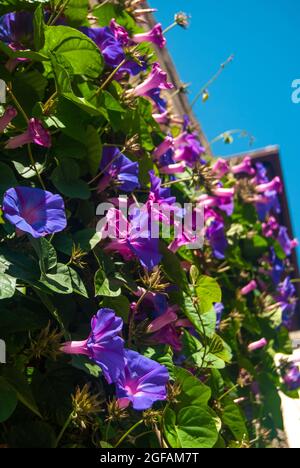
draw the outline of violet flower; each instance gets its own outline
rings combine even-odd
[[[10,138],[5,147],[7,149],[15,149],[27,144],[34,143],[40,146],[48,148],[51,147],[51,136],[49,132],[43,127],[41,121],[37,119],[33,118],[29,120],[29,121],[27,130],[23,134]]]
[[[243,296],[245,296],[249,294],[255,290],[256,290],[258,286],[256,281],[254,280],[252,280],[244,287],[240,290],[240,294]]]
[[[265,338],[263,338],[259,340],[259,341],[251,343],[248,346],[248,351],[251,352],[255,352],[253,351],[259,350],[267,346],[268,342]]]
[[[26,48],[31,48],[33,39],[33,14],[30,12],[21,11],[21,12],[10,13],[6,14],[0,18],[0,40],[2,41],[15,50],[22,50]]]
[[[213,219],[210,223],[205,232],[206,237],[208,240],[212,249],[214,257],[221,260],[225,258],[225,254],[228,244],[225,233],[225,229],[224,222],[218,219]]]
[[[122,154],[118,148],[114,147],[104,147],[101,163],[100,170],[103,174],[103,176],[100,180],[98,186],[98,192],[102,192],[111,184],[117,185],[118,188],[126,192],[131,192],[139,187],[139,166],[137,162],[133,162]]]
[[[223,304],[224,303],[216,303],[215,302],[214,307],[216,314],[216,330],[219,330],[222,318],[223,313],[225,308]]]
[[[277,240],[281,246],[286,255],[289,256],[292,254],[293,249],[295,249],[298,245],[298,240],[296,239],[291,240],[288,233],[288,229],[284,226],[280,226]]]
[[[4,195],[2,208],[5,218],[19,230],[26,233],[31,234],[35,239],[59,232],[65,229],[67,225],[64,202],[60,195],[55,195],[49,192],[37,188],[21,187],[16,187],[8,190]]]
[[[288,367],[285,369],[284,378],[283,376],[284,383],[289,391],[295,391],[299,389],[300,389],[300,369],[299,364],[295,363],[289,363]]]
[[[173,89],[173,84],[168,82],[167,77],[167,73],[163,71],[158,63],[153,63],[152,70],[148,78],[142,83],[132,90],[132,94],[137,97],[139,96],[144,97],[148,95],[148,93],[155,89]]]
[[[131,403],[134,409],[140,411],[150,409],[155,402],[167,400],[167,391],[166,386],[169,380],[169,374],[167,368],[158,363],[131,350],[126,350],[125,355],[126,363],[125,370],[116,383],[116,393],[120,407],[128,407]]]
[[[97,45],[100,50],[107,65],[114,68],[118,67],[125,58],[125,54],[121,43],[116,39],[113,31],[109,27],[99,28],[81,27],[80,30],[82,32],[90,38]]]
[[[104,308],[99,310],[95,316],[91,319],[91,332],[88,338],[83,341],[74,341],[65,343],[62,348],[63,353],[74,355],[86,355],[99,366],[102,370],[105,378],[109,384],[116,382],[124,371],[125,366],[124,351],[124,340],[118,335],[122,332],[123,323],[122,319],[116,316],[113,310]]]
[[[11,106],[7,106],[7,107],[4,113],[0,119],[0,133],[2,133],[11,122],[17,115],[18,113],[15,108]]]
[[[117,252],[126,260],[138,259],[143,267],[149,270],[153,270],[154,267],[158,265],[161,259],[161,255],[159,251],[159,239],[152,239],[149,227],[149,220],[148,213],[140,213],[129,222],[126,219],[121,211],[114,209],[110,209],[106,216],[107,224],[105,228],[111,225],[115,226],[116,234],[116,238],[111,240],[104,250],[107,252]]]
[[[162,97],[161,94],[161,89],[159,88],[154,88],[148,92],[146,96],[150,98],[153,102],[162,119],[165,114],[166,116],[167,108],[167,104],[168,106],[167,100]]]
[[[163,48],[166,46],[166,42],[167,42],[163,34],[163,30],[161,24],[156,24],[151,31],[144,33],[139,34],[135,34],[132,38],[132,39],[135,43],[140,44],[138,43],[150,42],[159,47],[159,48]]]
[[[291,277],[287,277],[283,282],[279,284],[277,291],[278,291],[278,295],[276,297],[276,304],[273,305],[273,308],[280,307],[282,314],[282,324],[288,328],[290,327],[293,318],[295,314],[298,300],[296,293],[296,289],[294,285],[291,281]]]

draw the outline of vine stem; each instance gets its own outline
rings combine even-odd
[[[134,424],[123,436],[122,436],[114,447],[115,448],[119,447],[119,446],[127,437],[129,435],[138,427],[144,422],[143,419]]]
[[[178,24],[176,21],[174,22],[170,25],[163,31],[163,35],[167,34],[170,31],[175,28]]]
[[[27,125],[28,125],[29,121],[29,117],[28,116],[16,97],[12,90],[11,86],[7,86],[8,93],[9,93],[14,103],[22,115]],[[31,144],[30,143],[27,145],[28,153],[31,164],[35,171],[38,179],[42,188],[45,190],[46,187],[38,170],[32,152]]]
[[[227,65],[233,61],[234,56],[232,55],[230,55],[225,62],[221,64],[219,69],[215,75],[204,85],[194,99],[191,104],[191,108],[193,108],[199,99],[203,94],[207,88],[213,84],[219,77],[223,72]]]
[[[65,422],[65,423],[62,429],[55,442],[55,444],[54,448],[57,448],[61,440],[65,433],[65,432],[69,426],[72,421],[74,417],[74,415],[73,411],[72,411],[69,416]]]
[[[220,402],[223,399],[233,391],[239,387],[241,385],[237,384],[236,384],[223,394],[219,399]]]
[[[59,10],[56,16],[49,22],[49,26],[53,26],[59,18],[65,9],[68,5],[70,1],[71,0],[66,0],[62,5]]]

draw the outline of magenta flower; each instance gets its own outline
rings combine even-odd
[[[61,349],[65,354],[86,355],[102,369],[104,376],[109,384],[116,382],[124,371],[125,364],[124,355],[124,340],[119,336],[123,327],[123,322],[121,318],[117,317],[114,311],[110,309],[100,309],[91,321],[91,332],[88,338],[83,341],[74,341],[65,343]]]
[[[280,226],[277,240],[281,246],[286,255],[289,256],[292,254],[293,249],[297,247],[298,245],[298,240],[296,239],[290,239],[289,235],[288,230],[285,226]]]
[[[290,362],[285,370],[283,379],[286,386],[289,391],[294,391],[300,389],[300,368],[299,363],[295,363],[291,362],[291,364]]]
[[[244,159],[240,164],[236,165],[231,168],[232,173],[236,175],[238,174],[245,173],[252,176],[256,174],[256,172],[252,165],[252,159],[248,156],[249,157],[245,157]]]
[[[178,306],[167,307],[167,308],[164,312],[152,321],[148,327],[147,332],[152,334],[151,339],[154,343],[159,344],[166,344],[172,347],[174,351],[180,352],[182,348],[181,335],[182,337],[182,321],[178,320],[178,316],[176,312],[178,311]]]
[[[116,40],[124,46],[127,46],[129,42],[129,35],[127,30],[123,27],[117,23],[115,19],[112,19],[110,23],[110,28],[113,33]]]
[[[240,290],[240,294],[243,296],[245,296],[249,294],[253,291],[257,289],[258,286],[256,281],[254,280],[250,281],[245,287]]]
[[[174,149],[174,139],[172,136],[168,135],[165,139],[155,150],[153,154],[154,158],[157,159],[158,159],[169,151]]]
[[[8,190],[4,195],[3,204],[2,208],[5,218],[19,230],[31,234],[34,238],[38,238],[59,232],[65,229],[67,225],[64,202],[60,195],[55,195],[49,192],[40,189],[27,187],[16,187]]]
[[[15,149],[22,146],[27,144],[34,143],[40,146],[48,148],[51,147],[51,136],[49,132],[43,127],[41,122],[37,119],[33,118],[29,121],[27,130],[22,134],[15,137],[10,138],[8,142],[5,147],[7,149]]]
[[[11,122],[17,115],[18,114],[15,108],[11,106],[8,106],[0,119],[0,133],[2,133]]]
[[[161,24],[156,24],[152,30],[146,33],[136,34],[132,38],[135,43],[151,42],[160,48],[164,48],[166,46],[166,42],[167,42],[163,34],[163,32]]]
[[[162,174],[171,175],[183,173],[186,171],[187,165],[185,161],[181,161],[181,162],[173,164],[169,164],[165,166],[159,168],[160,173]]]
[[[216,163],[212,166],[212,169],[213,173],[217,175],[220,179],[226,174],[230,171],[230,167],[229,163],[225,159],[219,158]]]
[[[282,182],[280,178],[279,177],[275,177],[272,181],[258,185],[257,187],[256,185],[256,192],[260,193],[271,192],[281,193],[283,189]]]
[[[139,85],[132,91],[135,96],[139,96],[144,97],[148,95],[148,93],[155,89],[173,89],[173,84],[169,83],[167,79],[167,73],[163,71],[158,63],[153,63],[152,70],[148,78],[144,82]]]
[[[265,338],[263,338],[259,340],[259,341],[251,343],[248,346],[248,350],[249,352],[253,352],[257,350],[261,349],[267,346],[268,342]]]
[[[116,393],[120,407],[127,407],[131,402],[134,409],[140,411],[148,409],[157,401],[164,401],[167,397],[167,391],[166,386],[169,380],[169,374],[167,368],[158,363],[131,350],[125,350],[125,357],[126,361],[125,370],[116,383]]]
[[[269,238],[273,237],[275,232],[279,229],[279,224],[275,217],[271,216],[270,216],[267,221],[268,222],[263,223],[262,226],[263,235],[268,238]]]

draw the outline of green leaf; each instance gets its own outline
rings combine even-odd
[[[24,376],[16,369],[8,367],[5,367],[2,373],[2,375],[8,383],[13,388],[16,393],[18,400],[34,413],[38,416],[41,417],[39,410],[36,404],[32,394],[31,389],[26,380]]]
[[[214,309],[209,312],[205,314],[201,315],[201,319],[200,319],[198,311],[193,302],[191,297],[187,295],[184,295],[184,310],[185,314],[194,326],[199,333],[206,336],[210,338],[214,335],[216,328],[216,313]]]
[[[179,260],[175,254],[169,250],[164,242],[160,242],[160,251],[163,255],[162,262],[163,267],[166,274],[170,280],[174,283],[181,289],[187,292],[190,292],[190,288],[188,282],[186,274],[182,268]]]
[[[15,293],[16,287],[16,278],[0,272],[0,300],[3,299],[7,299],[13,297]]]
[[[229,399],[226,399],[224,403],[225,405],[222,411],[222,420],[223,424],[227,426],[235,437],[237,441],[243,441],[248,440],[248,433],[245,422],[245,418],[243,415],[239,406]]]
[[[116,297],[121,295],[121,290],[118,286],[113,284],[112,280],[110,280],[102,269],[99,269],[96,274],[95,277],[94,281],[95,285],[95,295],[97,296]]]
[[[69,271],[71,279],[72,284],[73,292],[78,294],[86,298],[88,298],[88,293],[84,284],[79,274],[73,269],[69,267]]]
[[[103,149],[99,135],[97,131],[93,126],[89,125],[86,132],[86,137],[87,157],[86,162],[88,166],[89,171],[92,176],[95,176],[99,170],[102,157],[102,149]]]
[[[42,238],[38,239],[32,239],[31,242],[37,254],[39,259],[39,263],[41,270],[42,274],[46,274],[50,270],[56,267],[57,263],[57,255],[55,249],[51,244],[46,238]]]
[[[90,189],[87,183],[79,178],[79,169],[78,165],[75,161],[71,160],[65,160],[56,168],[55,168],[51,176],[51,179],[56,188],[64,195],[68,197],[73,198],[81,199],[85,200],[90,198]]]
[[[72,279],[69,267],[63,264],[58,263],[56,269],[55,267],[55,272],[48,273],[45,275],[43,275],[40,281],[42,284],[52,291],[61,294],[71,294],[73,291]]]
[[[121,317],[125,323],[128,323],[128,320],[130,308],[130,302],[126,296],[121,295],[117,297],[106,297],[104,298],[102,306],[105,308],[113,309],[116,312],[117,316]]]
[[[36,50],[38,51],[43,48],[45,40],[44,30],[45,26],[44,19],[44,13],[43,6],[39,5],[35,11],[34,16],[33,27],[34,25],[34,45]]]
[[[45,31],[45,44],[42,50],[43,54],[50,56],[53,52],[57,55],[62,55],[65,60],[72,66],[72,71],[74,75],[84,75],[97,79],[103,70],[104,62],[99,50],[95,43],[84,34],[76,30],[66,26],[46,26]]]
[[[13,171],[12,170],[9,166],[1,162],[0,163],[0,197],[2,198],[5,192],[10,188],[12,188],[18,185],[18,183]]]
[[[218,439],[218,432],[213,418],[209,411],[198,406],[189,406],[183,408],[176,414],[172,409],[168,408],[165,415],[164,422],[164,432],[167,440],[171,447],[172,448],[212,448],[216,443]]]
[[[178,399],[180,406],[207,406],[209,401],[211,397],[211,392],[210,388],[203,384],[199,379],[195,377],[187,370],[182,368],[176,367],[174,374],[177,383],[180,385],[181,391],[180,395]]]
[[[4,378],[0,377],[0,423],[4,422],[12,415],[16,408],[18,400],[17,395],[13,387],[7,383],[7,382]]]
[[[64,12],[69,24],[71,24],[75,26],[80,26],[82,23],[86,21],[87,13],[88,15],[89,4],[89,0],[70,0]]]
[[[215,279],[207,276],[202,276],[197,280],[196,292],[199,299],[200,308],[202,313],[204,314],[211,311],[214,303],[218,303],[222,301],[222,293],[220,287]]]

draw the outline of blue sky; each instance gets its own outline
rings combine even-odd
[[[175,12],[184,11],[192,15],[191,26],[186,31],[178,27],[167,34],[168,46],[183,82],[192,82],[190,90],[191,99],[218,69],[231,53],[235,55],[234,60],[210,89],[210,98],[204,105],[200,100],[194,109],[209,140],[229,129],[245,129],[256,138],[253,149],[275,144],[281,146],[281,156],[295,234],[300,240],[300,106],[292,103],[292,81],[300,78],[300,34],[299,30],[300,8],[300,0],[211,0],[204,2],[197,0],[150,0],[151,6],[159,9],[156,17],[165,27],[172,23]],[[212,147],[215,155],[225,155],[249,150],[249,141],[245,139],[236,139],[230,146],[218,143]]]

